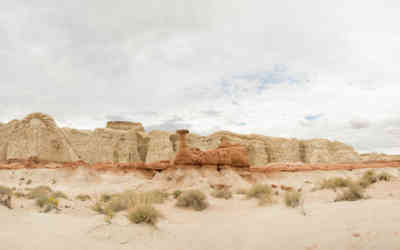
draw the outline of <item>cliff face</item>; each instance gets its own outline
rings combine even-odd
[[[132,162],[142,162],[149,163],[169,160],[173,162],[180,146],[178,134],[164,131],[153,131],[146,133],[140,123],[122,122],[107,122],[107,128],[101,128],[93,130],[79,130],[68,128],[59,128],[52,118],[44,114],[36,113],[27,116],[24,120],[15,120],[5,124],[0,124],[0,160],[19,159],[25,159],[31,157],[37,157],[44,160],[66,162],[80,160],[90,163],[103,162],[125,163]],[[189,148],[197,148],[202,151],[216,150],[223,140],[233,144],[240,144],[248,151],[248,163],[253,166],[261,166],[273,163],[327,163],[356,162],[360,161],[360,156],[351,146],[338,142],[333,142],[324,139],[308,140],[287,139],[253,134],[247,135],[236,134],[226,131],[222,131],[206,136],[201,136],[189,133],[186,137],[186,143]]]

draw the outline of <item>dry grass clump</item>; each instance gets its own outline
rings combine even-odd
[[[361,178],[360,177],[359,183],[361,186],[365,188],[377,182],[382,181],[391,181],[393,178],[393,176],[385,172],[381,172],[380,174],[376,174],[373,170],[368,170],[370,171],[365,172]]]
[[[31,189],[26,189],[29,190],[29,191],[26,196],[29,199],[36,199],[41,197],[50,195],[53,192],[51,188],[47,186],[39,186]]]
[[[345,179],[341,177],[333,177],[335,178],[325,179],[323,180],[320,185],[319,189],[331,189],[335,190],[338,188],[346,187],[351,184],[352,180],[349,178]]]
[[[364,188],[358,183],[351,183],[346,189],[336,196],[338,197],[335,198],[335,202],[340,201],[354,201],[358,200],[363,199],[365,198],[364,193]]]
[[[286,206],[294,208],[300,205],[302,198],[302,196],[301,192],[293,190],[291,191],[286,191],[285,194],[284,199]]]
[[[0,185],[0,195],[10,195],[14,192],[13,191],[12,189],[5,186]]]
[[[229,189],[225,188],[223,189],[215,190],[210,194],[214,197],[220,199],[225,199],[227,200],[232,198],[232,193]]]
[[[183,192],[178,198],[176,204],[176,206],[186,208],[191,208],[197,211],[201,211],[205,209],[209,206],[207,199],[207,196],[202,192],[198,190],[190,190]]]
[[[13,189],[7,188],[9,187],[1,186],[0,187],[0,204],[10,209],[12,209],[11,201],[12,197]]]
[[[92,200],[91,199],[91,197],[89,195],[85,194],[80,194],[76,196],[75,199],[82,201]]]
[[[41,208],[45,208],[43,212],[48,212],[54,209],[58,209],[59,199],[58,201],[59,198],[68,199],[67,195],[64,193],[60,191],[53,191],[50,187],[46,186],[40,186],[30,189],[26,189],[30,191],[25,195],[26,198],[31,199],[35,199],[35,204]]]
[[[41,208],[45,207],[45,208],[44,212],[48,212],[54,209],[57,209],[58,207],[59,202],[58,199],[52,196],[41,196],[43,197],[38,197],[36,200],[36,205],[40,207]]]
[[[158,222],[159,218],[162,218],[163,216],[159,211],[152,206],[148,204],[141,204],[129,210],[127,218],[133,223],[138,224],[143,223],[147,224],[154,225]]]
[[[236,190],[236,194],[243,195],[247,195],[247,190],[243,188],[239,188],[241,189]]]
[[[140,205],[145,205],[160,204],[164,202],[168,198],[168,194],[159,190],[155,190],[141,193],[134,191],[126,191],[121,193],[115,194],[102,194],[100,198],[94,205],[92,208],[95,211],[107,215],[112,218],[115,213],[129,209],[133,208]]]
[[[255,198],[259,200],[259,204],[261,205],[270,204],[274,202],[273,195],[273,190],[271,186],[266,184],[255,184],[248,190],[246,194],[247,198]]]

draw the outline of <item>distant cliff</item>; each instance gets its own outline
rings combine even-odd
[[[58,127],[53,118],[40,112],[29,115],[22,120],[14,120],[4,124],[0,124],[0,160],[25,159],[32,157],[52,161],[67,162],[81,160],[91,163],[104,162],[126,163],[131,162],[144,162],[148,163],[168,160],[173,161],[179,149],[179,138],[177,134],[165,131],[155,131],[145,132],[141,123],[112,121],[108,123],[106,128],[100,128],[93,130],[81,130]],[[189,147],[198,148],[205,151],[215,149],[220,145],[222,139],[242,145],[248,150],[249,165],[256,166],[267,165],[271,163],[328,163],[357,162],[361,161],[360,155],[350,146],[340,142],[334,142],[324,139],[303,140],[272,137],[253,134],[247,135],[237,134],[226,131],[220,131],[207,136],[201,136],[194,134],[187,134],[186,142]]]

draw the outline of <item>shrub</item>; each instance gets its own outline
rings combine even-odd
[[[50,187],[46,186],[39,186],[32,189],[28,189],[31,191],[25,196],[29,199],[35,199],[40,198],[44,196],[48,196],[52,193],[52,189]]]
[[[376,183],[378,180],[377,176],[374,171],[370,170],[366,172],[362,176],[359,181],[359,185],[360,185],[364,188],[365,188],[369,186],[374,183]]]
[[[300,205],[300,204],[302,197],[301,192],[297,191],[286,191],[285,194],[284,199],[286,206],[294,208]]]
[[[13,191],[12,190],[12,189],[5,186],[0,185],[0,195],[11,195]]]
[[[364,190],[362,186],[358,183],[353,183],[349,185],[347,189],[338,194],[335,200],[335,202],[338,201],[354,201],[358,200],[363,199],[365,198],[364,194]]]
[[[105,213],[104,204],[105,206],[105,204],[99,201],[98,201],[90,208],[96,212],[103,214]]]
[[[385,172],[381,172],[377,177],[378,181],[391,181],[394,177],[390,174]]]
[[[349,178],[345,179],[340,177],[334,177],[336,178],[325,179],[321,182],[320,187],[320,189],[331,189],[336,190],[336,188],[347,187],[353,181]]]
[[[175,190],[173,193],[173,196],[176,200],[183,192],[180,190]]]
[[[259,204],[262,205],[272,203],[274,202],[273,195],[273,190],[270,185],[264,184],[254,184],[247,192],[247,198],[255,198],[259,200]]]
[[[127,209],[132,208],[138,205],[143,205],[160,204],[164,202],[168,198],[168,194],[164,192],[157,190],[153,190],[155,191],[150,191],[142,193],[139,193],[135,191],[126,191],[122,193],[115,194],[109,195],[111,194],[102,194],[99,200],[95,204],[92,208],[93,210],[103,214],[113,214]]]
[[[92,198],[88,195],[82,194],[80,194],[76,196],[75,199],[82,201],[92,200],[90,199]]]
[[[107,194],[102,194],[100,198],[100,201],[103,202],[107,202],[111,200],[112,196],[113,195]]]
[[[181,207],[191,208],[197,211],[199,211],[203,210],[207,208],[209,204],[208,204],[206,195],[202,192],[198,190],[190,190],[184,192],[178,197],[177,201],[176,206]]]
[[[64,193],[60,191],[55,191],[57,192],[54,192],[50,195],[53,197],[57,199],[58,198],[68,199],[68,196]]]
[[[243,188],[239,189],[236,191],[236,194],[245,195],[247,195],[247,190]]]
[[[57,199],[51,196],[44,196],[36,198],[36,205],[40,207],[41,208],[46,207],[44,211],[44,212],[48,212],[54,209],[57,209],[59,203]]]
[[[229,189],[223,188],[225,189],[215,190],[210,194],[213,196],[213,197],[221,199],[225,199],[227,200],[232,198],[232,193]]]
[[[153,206],[146,204],[142,205],[139,205],[131,209],[128,213],[128,219],[133,223],[137,224],[144,223],[152,225],[155,225],[162,216],[162,214],[156,209]]]

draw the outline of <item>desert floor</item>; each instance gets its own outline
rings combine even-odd
[[[259,206],[256,200],[248,200],[242,195],[235,194],[232,200],[222,200],[208,196],[210,207],[200,212],[175,207],[175,201],[171,196],[165,204],[155,206],[166,216],[155,227],[138,224],[131,224],[122,212],[112,219],[111,225],[105,222],[104,216],[91,210],[94,201],[80,201],[73,198],[61,201],[59,212],[41,213],[32,200],[18,199],[13,201],[13,210],[0,205],[0,250],[56,250],[60,249],[87,250],[151,249],[188,250],[193,249],[200,250],[211,249],[234,250],[271,249],[341,249],[400,249],[400,173],[398,169],[387,168],[378,171],[386,171],[396,177],[393,181],[376,183],[366,189],[368,199],[356,201],[334,202],[336,192],[329,190],[311,191],[321,179],[334,176],[358,177],[365,170],[292,173],[284,173],[268,176],[258,176],[253,182],[292,186],[303,190],[304,206],[299,208],[288,208],[283,204],[282,195],[277,196],[278,202],[271,205]],[[187,174],[187,180],[159,177],[158,181],[146,179],[139,176],[121,176],[107,173],[99,174],[82,171],[72,173],[61,170],[17,170],[15,171],[0,171],[0,185],[23,189],[28,186],[25,180],[32,179],[31,187],[38,185],[49,185],[55,190],[61,190],[71,197],[81,193],[87,193],[95,197],[104,192],[117,192],[129,189],[142,190],[161,189],[172,191],[177,188],[184,189],[198,188],[209,194],[208,176],[193,176],[193,172]],[[227,178],[237,178],[230,173],[213,182],[223,181]],[[245,181],[238,186],[232,184],[232,189],[244,185]]]

